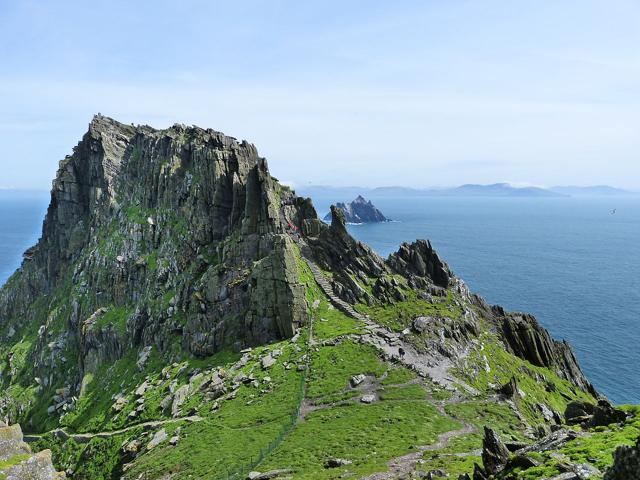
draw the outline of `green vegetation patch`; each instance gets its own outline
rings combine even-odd
[[[95,326],[100,329],[106,328],[110,326],[114,328],[118,332],[122,334],[126,334],[126,326],[127,320],[131,315],[133,311],[133,308],[129,306],[118,306],[109,308],[105,313],[97,318]]]
[[[390,328],[396,331],[401,331],[411,325],[413,319],[418,316],[436,316],[452,318],[454,319],[459,318],[462,312],[460,308],[455,301],[455,297],[452,292],[448,292],[447,296],[443,298],[434,300],[434,303],[423,299],[418,298],[416,290],[402,290],[407,299],[395,303],[381,304],[377,304],[372,306],[362,303],[355,306],[356,310],[361,313],[369,316],[377,322]]]
[[[316,411],[307,416],[275,451],[258,468],[262,471],[280,468],[291,468],[295,470],[295,478],[302,480],[319,480],[351,476],[355,478],[378,471],[387,471],[387,460],[410,452],[418,446],[436,443],[439,434],[458,428],[459,424],[439,415],[434,406],[422,401],[381,401],[372,405],[354,404]],[[352,461],[351,465],[335,469],[324,469],[325,462],[331,458],[340,458]]]
[[[515,413],[506,403],[497,403],[494,398],[485,400],[475,400],[466,402],[449,404],[445,408],[446,413],[456,418],[461,419],[474,426],[478,432],[482,432],[485,425],[488,426],[499,432],[504,440],[512,439],[518,441],[524,440],[522,433],[524,426]]]
[[[386,372],[387,366],[381,361],[375,348],[367,345],[361,345],[349,340],[346,340],[335,346],[320,347],[312,353],[311,362],[311,370],[307,392],[307,396],[313,398],[343,392],[349,385],[350,377],[360,374],[373,375],[379,379]]]
[[[455,370],[455,374],[480,391],[491,393],[498,387],[506,383],[513,377],[517,378],[518,387],[525,395],[516,399],[517,405],[520,411],[531,424],[537,424],[546,423],[540,410],[536,405],[543,404],[563,415],[569,398],[596,403],[592,396],[582,391],[547,368],[538,367],[507,352],[494,336],[485,333],[480,339],[482,343],[472,351],[468,357],[463,360]]]

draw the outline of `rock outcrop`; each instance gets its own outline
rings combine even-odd
[[[23,440],[23,436],[22,431],[19,425],[14,425],[8,426],[0,421],[0,478],[7,480],[58,480],[66,478],[65,474],[55,470],[52,463],[51,453],[48,449],[37,453],[33,453],[30,448]]]
[[[340,202],[335,205],[335,208],[341,211],[344,215],[346,222],[355,224],[370,223],[380,223],[390,221],[382,213],[382,212],[375,207],[371,201],[368,201],[360,195],[350,203],[344,203]],[[334,215],[334,209],[324,217],[324,221],[331,222]]]
[[[483,468],[475,464],[474,476],[474,480],[484,480],[492,477],[503,470],[509,460],[510,453],[506,446],[497,433],[489,427],[484,426],[484,430],[483,447],[482,452]]]
[[[615,423],[620,423],[626,421],[627,415],[624,411],[615,408],[605,399],[600,399],[596,405],[587,402],[575,401],[568,403],[565,413],[565,417],[567,424],[572,425],[581,424],[586,428],[602,426],[606,426]]]
[[[421,279],[428,278],[432,283],[441,288],[447,288],[453,284],[453,275],[447,264],[441,260],[429,241],[422,240],[418,240],[411,244],[403,243],[397,252],[390,255],[388,262],[393,270],[408,276],[416,287],[425,286]]]
[[[507,313],[500,307],[493,307],[493,312],[500,324],[505,344],[512,353],[530,362],[534,365],[549,368],[556,372],[561,377],[570,381],[583,390],[587,391],[594,395],[598,395],[594,387],[585,377],[569,344],[565,341],[558,341],[552,338],[548,331],[541,326],[533,316],[527,314]]]
[[[297,249],[291,237],[291,225],[301,225],[304,218],[316,218],[315,210],[270,176],[265,159],[259,156],[254,146],[211,130],[176,125],[165,130],[131,126],[97,115],[73,153],[60,162],[40,240],[24,260],[21,268],[0,293],[0,336],[10,327],[17,337],[33,325],[40,325],[38,344],[28,352],[27,369],[14,368],[23,383],[40,377],[43,387],[63,388],[69,380],[73,391],[79,391],[82,378],[103,364],[114,362],[129,350],[153,346],[163,355],[178,342],[185,351],[204,357],[225,348],[238,349],[292,336],[307,319],[304,290],[298,279]]]
[[[617,449],[614,454],[614,463],[606,472],[604,476],[604,480],[635,480],[640,479],[640,436],[634,446],[622,446]]]

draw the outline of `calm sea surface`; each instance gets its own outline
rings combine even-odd
[[[404,199],[371,197],[375,204],[389,217],[397,221],[384,224],[349,226],[351,233],[384,256],[397,249],[400,243],[418,238],[429,238],[441,255],[472,290],[482,295],[491,303],[502,305],[509,309],[533,313],[557,337],[570,341],[586,373],[598,389],[617,403],[640,403],[640,198],[445,198],[431,197]],[[0,191],[0,285],[20,266],[22,252],[38,239],[48,199],[44,194],[10,194]],[[349,199],[315,197],[314,201],[320,215],[325,215],[330,203]]]

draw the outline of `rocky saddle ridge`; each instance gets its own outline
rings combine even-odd
[[[343,211],[333,206],[330,226],[319,220],[310,200],[300,198],[273,178],[254,146],[211,130],[177,125],[165,130],[131,126],[97,115],[72,155],[61,161],[39,243],[27,252],[22,266],[0,291],[0,414],[28,429],[39,447],[53,449],[55,463],[77,478],[164,478],[172,471],[178,479],[200,474],[205,478],[238,478],[258,466],[298,478],[333,478],[332,468],[351,469],[359,475],[378,471],[388,459],[388,472],[370,478],[400,478],[428,463],[416,456],[454,447],[456,437],[480,447],[476,410],[502,413],[495,419],[512,418],[512,438],[536,440],[564,421],[564,410],[576,401],[574,421],[595,429],[597,393],[582,373],[568,344],[554,340],[530,315],[505,312],[470,293],[426,240],[403,245],[385,260],[347,233]],[[337,441],[348,427],[332,416],[312,435],[302,433],[321,417],[341,408],[361,409],[360,403],[371,409],[361,422],[377,421],[373,411],[385,407],[384,422],[391,422],[382,444],[368,446],[358,458],[343,461],[320,452],[309,458],[283,454],[310,436],[319,438],[308,450],[353,447],[353,441]],[[411,403],[434,421],[407,428],[424,430],[424,441],[438,435],[441,441],[423,446],[408,457],[402,426],[421,417],[401,414]],[[458,458],[479,459],[473,449]],[[326,445],[320,439],[326,430],[333,435]],[[407,399],[387,397],[389,388]],[[625,414],[606,417],[624,423]],[[204,441],[208,455],[196,455]],[[229,448],[241,440],[251,432],[240,448]],[[227,471],[227,477],[204,472]],[[474,470],[458,465],[460,473]]]
[[[358,197],[351,202],[347,204],[340,202],[336,204],[336,207],[343,212],[347,223],[353,223],[357,224],[366,223],[380,223],[390,221],[382,213],[382,212],[375,207],[371,201],[368,201],[359,194]],[[324,221],[328,222],[332,222],[332,213],[330,212],[324,217]]]

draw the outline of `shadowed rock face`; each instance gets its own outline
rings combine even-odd
[[[640,478],[640,438],[639,436],[635,446],[622,446],[617,449],[614,455],[614,463],[604,475],[604,480],[630,480]]]
[[[391,267],[397,272],[411,275],[415,277],[427,277],[437,286],[446,288],[452,285],[453,275],[446,263],[441,260],[429,241],[422,240],[418,240],[411,244],[403,243],[398,251],[390,256],[388,262]]]
[[[483,468],[475,464],[474,480],[483,480],[491,478],[503,469],[507,463],[510,457],[510,453],[504,443],[493,429],[485,426],[484,429],[483,448],[482,452]]]
[[[506,345],[512,353],[538,366],[551,368],[561,377],[571,381],[580,388],[593,394],[598,395],[594,388],[584,375],[579,366],[571,347],[565,341],[561,342],[553,339],[547,330],[542,327],[533,316],[525,314],[506,313],[501,307],[493,307],[493,313],[501,324],[502,334]]]

